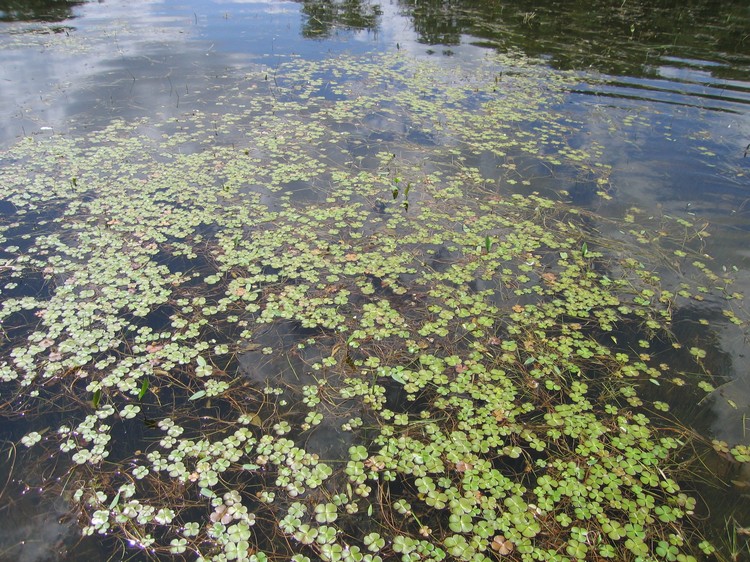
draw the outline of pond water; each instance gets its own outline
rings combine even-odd
[[[1,464],[0,559],[29,561],[94,559],[317,560],[749,560],[750,384],[745,296],[750,290],[750,6],[744,1],[588,1],[143,1],[0,2],[0,331]]]

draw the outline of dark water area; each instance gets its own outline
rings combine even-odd
[[[277,67],[290,60],[322,61],[340,54],[408,53],[419,59],[470,63],[497,51],[539,58],[549,69],[573,73],[577,81],[560,104],[568,115],[586,125],[567,139],[571,148],[602,146],[602,163],[612,167],[605,199],[594,176],[558,181],[554,171],[527,156],[511,154],[504,162],[492,155],[471,154],[466,161],[496,181],[498,192],[541,191],[604,217],[621,216],[629,210],[706,220],[712,270],[736,270],[736,290],[750,295],[750,4],[745,0],[636,1],[632,0],[556,1],[390,0],[295,1],[173,0],[79,2],[0,0],[0,147],[7,148],[26,138],[90,134],[117,120],[143,120],[142,129],[158,139],[165,132],[150,123],[178,122],[184,114],[227,111],[214,103],[253,72],[273,85]],[[674,392],[672,397],[687,426],[733,445],[750,443],[750,350],[745,334],[732,330],[718,303],[708,300],[681,311],[673,326],[681,341],[708,349],[707,361],[724,383],[707,397]],[[79,545],[75,525],[63,502],[41,502],[42,489],[31,489],[13,474],[15,452],[0,471],[0,560],[28,561],[98,559],[122,555],[112,544],[88,539]],[[702,491],[717,514],[709,526],[730,529],[739,553],[720,560],[750,560],[746,534],[750,524],[745,492],[750,474],[722,474]],[[435,133],[388,121],[375,111],[362,126],[373,131],[351,153],[370,163],[379,147],[404,143],[413,150],[444,143]],[[289,181],[286,192],[303,203],[320,195],[304,181]],[[320,451],[348,446],[350,442],[329,445],[336,428],[323,424],[314,441]],[[296,374],[278,358],[266,361],[255,348],[244,362]],[[505,184],[505,170],[518,170],[538,179],[531,188]],[[1,297],[36,295],[47,289],[39,278]],[[25,433],[22,420],[0,428],[4,442],[17,442]],[[193,267],[195,262],[182,256],[169,263],[172,272]],[[266,384],[267,372],[245,366],[256,384]],[[0,218],[14,214],[0,187]],[[238,139],[217,134],[217,145],[230,146]],[[617,239],[618,231],[598,224],[599,233]],[[325,94],[332,101],[343,96],[332,91]],[[23,247],[22,231],[12,245]]]
[[[15,1],[11,0],[0,3],[0,21],[9,22],[19,21],[20,22],[45,22],[52,23],[70,19],[74,17],[74,8],[83,4],[85,2],[72,2],[66,1],[50,2],[45,0],[41,1]]]

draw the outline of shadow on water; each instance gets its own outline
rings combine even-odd
[[[723,79],[746,78],[741,69],[750,55],[750,42],[747,35],[750,17],[746,3],[740,0],[721,2],[714,0],[695,0],[677,5],[669,1],[643,2],[626,2],[607,0],[563,2],[558,0],[535,0],[521,3],[507,2],[456,0],[448,3],[437,0],[418,0],[399,3],[403,12],[411,17],[420,41],[427,44],[460,45],[468,34],[469,41],[502,49],[519,49],[527,54],[546,56],[554,67],[569,69],[594,69],[611,74],[642,77],[658,75],[658,62],[662,55],[681,65],[687,65],[694,61],[712,61],[719,64],[705,63],[707,70]]]
[[[86,3],[66,0],[0,0],[0,21],[11,22],[19,22],[23,21],[32,22],[58,22],[75,17],[74,8]]]
[[[374,31],[379,27],[380,5],[364,0],[347,0],[343,2],[335,2],[311,0],[295,0],[301,3],[301,12],[306,19],[301,30],[303,37],[311,39],[327,39],[341,30],[361,30]]]

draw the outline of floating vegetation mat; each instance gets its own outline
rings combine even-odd
[[[700,533],[701,498],[691,495],[698,468],[712,458],[734,467],[750,459],[747,448],[706,441],[671,416],[670,399],[713,390],[703,348],[682,346],[670,334],[671,316],[688,302],[711,301],[738,325],[730,276],[714,274],[704,262],[705,225],[631,209],[618,223],[531,192],[536,181],[567,183],[582,177],[604,198],[611,188],[600,145],[580,141],[582,126],[559,109],[575,77],[517,58],[492,58],[451,68],[395,56],[310,63],[295,59],[275,69],[257,69],[221,92],[217,102],[166,122],[114,123],[102,131],[22,140],[2,155],[2,307],[2,416],[18,431],[14,477],[67,500],[85,535],[105,534],[150,556],[227,560],[692,560],[715,549]]]

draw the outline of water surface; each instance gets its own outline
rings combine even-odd
[[[486,186],[500,194],[540,192],[602,217],[594,227],[605,239],[618,240],[621,226],[607,221],[637,208],[634,230],[656,215],[706,221],[705,252],[713,257],[707,267],[718,273],[736,271],[735,291],[750,292],[748,147],[750,142],[750,9],[745,2],[692,1],[676,8],[671,2],[362,2],[182,2],[166,0],[137,3],[106,1],[98,3],[0,2],[0,141],[7,149],[29,138],[87,138],[120,121],[138,122],[138,132],[157,141],[191,128],[192,115],[209,115],[201,123],[217,123],[210,148],[198,136],[175,149],[186,155],[229,149],[247,142],[242,122],[220,130],[219,121],[253,101],[253,88],[268,88],[277,93],[302,91],[311,84],[279,70],[288,62],[321,62],[341,57],[407,56],[455,70],[455,81],[471,86],[473,65],[496,52],[538,58],[552,80],[562,75],[571,84],[553,104],[574,123],[564,139],[571,151],[580,150],[592,160],[592,167],[556,166],[520,150],[499,157],[496,151],[467,150],[426,115],[404,113],[384,102],[355,123],[340,122],[341,132],[351,134],[348,145],[321,149],[319,161],[345,168],[355,156],[363,170],[384,169],[382,152],[392,150],[427,176],[450,163],[421,161],[427,152],[459,145],[455,160],[483,175]],[[673,327],[683,345],[707,349],[707,369],[715,374],[717,392],[676,395],[674,407],[687,426],[730,445],[748,444],[746,418],[750,405],[746,337],[723,316],[721,300],[710,297],[681,309]],[[88,551],[114,553],[119,546],[91,539],[77,546],[76,525],[60,516],[67,508],[61,500],[52,511],[41,490],[30,489],[9,463],[4,472],[9,480],[2,494],[6,533],[0,537],[4,557],[20,560],[79,559]],[[287,325],[260,335],[239,361],[251,384],[262,386],[278,374],[285,385],[310,385],[314,379],[297,372],[325,357],[323,340],[307,348],[299,365],[276,356],[266,361],[262,349],[278,341],[287,349],[311,334]],[[732,533],[750,525],[740,494],[747,482],[747,474],[722,474],[702,492],[710,498],[715,533]],[[291,201],[311,204],[325,200],[325,188],[335,182],[324,173],[314,181],[301,172],[299,179],[284,184]],[[352,79],[351,90],[338,92],[322,76],[314,94],[332,102],[368,96],[369,83]],[[330,456],[346,455],[348,436],[331,446],[329,420],[309,437],[311,447]],[[288,135],[317,118],[304,112],[321,106],[313,104],[288,117],[287,126],[268,134]],[[260,185],[245,187],[271,208],[283,208],[284,198]],[[8,443],[17,443],[29,430],[23,419],[12,419],[3,433]],[[17,290],[40,296],[48,284],[26,277]],[[165,264],[173,272],[206,266],[186,257]],[[54,217],[54,207],[42,209],[32,236],[46,234],[44,220]],[[170,310],[148,317],[155,331],[168,324]],[[451,261],[450,251],[440,247],[435,262]],[[544,129],[544,123],[527,123],[529,137]],[[663,279],[677,283],[679,275],[664,266]],[[749,555],[743,534],[739,536],[740,558]],[[28,230],[7,241],[22,246]],[[8,204],[0,208],[9,222],[15,211]],[[149,428],[130,430],[155,440]],[[605,174],[593,168],[593,160],[607,168]],[[55,416],[44,423],[56,428]],[[404,398],[391,395],[390,405]],[[425,90],[425,99],[439,95]]]

